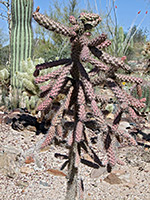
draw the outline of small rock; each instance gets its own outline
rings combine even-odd
[[[150,147],[150,141],[146,141],[145,143],[144,141],[144,145],[148,145],[146,146]]]
[[[146,122],[148,123],[145,123],[145,126],[148,128],[150,128],[150,123]],[[150,121],[150,115],[148,116],[149,120],[147,121]]]
[[[150,131],[150,129],[148,128],[146,128],[141,131],[146,134],[147,134],[147,137],[149,137]],[[149,127],[150,125],[150,124],[148,125]]]
[[[111,173],[103,180],[109,183],[110,184],[121,184],[122,183],[121,179],[115,174]]]
[[[16,182],[16,186],[22,187],[26,187],[30,184],[28,182],[22,181],[20,180]]]
[[[149,151],[149,148],[145,147],[147,148],[144,148],[144,151],[147,152]]]
[[[144,167],[144,171],[146,172],[150,172],[150,166],[148,165]]]
[[[28,131],[32,132],[36,132],[37,130],[35,126],[28,125],[26,128]]]
[[[39,181],[40,185],[47,187],[49,186],[47,182],[40,181],[40,183]]]
[[[124,175],[126,173],[125,170],[113,170],[112,173],[118,175],[116,176]]]
[[[60,171],[56,169],[49,169],[46,171],[50,174],[57,176],[66,176],[66,174],[61,171]]]
[[[20,170],[20,172],[25,174],[29,174],[34,172],[34,169],[27,167],[21,167]]]
[[[44,152],[49,150],[51,147],[50,145],[49,145],[45,147],[40,149],[40,152]]]
[[[125,183],[123,186],[130,188],[133,188],[136,184],[133,182],[128,182],[130,183]]]
[[[150,163],[150,152],[145,151],[145,153],[144,151],[141,155],[141,159],[145,162]]]
[[[7,176],[11,178],[14,178],[15,176],[18,171],[18,168],[17,164],[18,166],[17,159],[18,159],[16,154],[11,153],[7,152],[3,151],[5,152],[0,152],[0,173],[2,173],[2,174]]]
[[[130,127],[132,126],[128,123],[130,122],[122,121],[119,123],[118,129],[121,130],[125,130]]]
[[[91,174],[91,178],[97,178],[101,176],[103,174],[107,172],[106,168],[105,167],[101,167],[97,169],[92,169]]]
[[[40,160],[37,156],[34,156],[34,160],[35,164],[34,169],[37,170],[44,170],[46,168],[44,166]]]
[[[32,156],[28,156],[27,158],[26,156],[25,164],[29,164],[34,162],[34,160]]]
[[[138,133],[137,136],[139,139],[143,139],[143,135]]]
[[[86,197],[85,200],[94,200],[90,197]]]
[[[106,116],[107,119],[111,119],[114,120],[114,114],[110,113]]]
[[[131,182],[131,177],[129,173],[126,173],[119,176],[119,177],[122,181],[126,183],[127,181],[128,183]]]

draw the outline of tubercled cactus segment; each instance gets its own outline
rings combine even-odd
[[[110,45],[105,34],[102,34],[94,39],[90,39],[91,33],[91,29],[97,26],[101,19],[97,14],[81,13],[78,19],[75,19],[72,15],[69,19],[73,27],[67,27],[39,13],[39,7],[33,14],[34,19],[42,26],[47,29],[63,35],[69,38],[71,43],[71,58],[61,60],[39,65],[36,67],[34,75],[37,77],[35,81],[38,83],[42,82],[52,81],[54,85],[49,87],[50,82],[45,87],[48,91],[44,90],[43,101],[39,106],[39,110],[49,112],[52,105],[56,97],[61,93],[66,96],[60,104],[60,106],[51,121],[51,125],[45,140],[42,145],[42,148],[51,143],[53,138],[58,137],[67,138],[67,144],[69,145],[68,178],[67,194],[66,199],[71,200],[76,199],[77,191],[78,167],[80,163],[80,153],[83,148],[86,151],[94,161],[96,166],[102,167],[104,162],[110,170],[118,161],[115,157],[115,153],[113,149],[113,140],[116,139],[121,142],[120,136],[128,139],[130,143],[136,145],[136,142],[132,136],[128,133],[123,133],[118,130],[118,126],[121,120],[123,114],[127,113],[136,124],[137,129],[141,128],[141,119],[138,114],[138,109],[146,105],[144,103],[128,94],[121,87],[121,81],[127,81],[138,85],[142,84],[142,79],[119,74],[117,72],[120,67],[125,71],[130,71],[130,67],[119,58],[114,57],[101,50],[101,49]],[[108,101],[108,99],[95,94],[94,88],[95,84],[105,84],[113,93],[115,95],[118,102],[118,107],[116,116],[112,124],[108,123],[104,115],[98,107],[97,101]],[[90,132],[100,135],[98,138],[103,138],[104,147],[107,157],[107,162],[99,159],[89,145],[87,135]],[[60,69],[55,70],[46,76],[39,76],[39,71],[51,67],[59,66],[61,63]],[[88,73],[86,70],[86,63],[90,63],[93,65],[93,69]],[[93,125],[88,125],[91,121],[88,116],[89,111],[93,118]],[[65,118],[69,115],[70,121],[65,122]],[[101,76],[101,71],[105,75]],[[63,128],[60,130],[60,125]],[[89,130],[87,134],[86,129]]]
[[[21,65],[20,64],[21,61],[25,60],[30,57],[32,57],[33,33],[31,25],[32,16],[33,6],[33,0],[12,0],[11,3],[12,22],[11,37],[11,83],[12,87],[19,87],[20,85],[18,80],[16,79],[15,74],[17,71],[22,72],[23,70]]]

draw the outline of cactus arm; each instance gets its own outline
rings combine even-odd
[[[33,14],[33,17],[35,21],[45,28],[51,31],[61,34],[65,36],[70,36],[68,37],[76,36],[76,33],[67,27],[47,17],[42,14],[41,15],[38,11],[40,10],[36,10]]]
[[[120,67],[125,70],[129,71],[130,69],[130,67],[124,63],[124,62],[119,59],[108,54],[107,53],[97,49],[96,47],[91,47],[90,49],[93,55],[95,56],[102,61],[107,64],[109,64],[113,66],[117,69]]]
[[[101,35],[91,40],[88,44],[88,46],[97,46],[104,42],[105,41],[107,36],[105,35],[107,34],[101,34]]]
[[[143,79],[136,77],[125,75],[115,73],[116,77],[117,78],[122,81],[133,83],[142,84],[143,80]]]
[[[109,40],[105,40],[105,41],[98,45],[97,48],[100,49],[106,48],[111,45],[111,41]]]

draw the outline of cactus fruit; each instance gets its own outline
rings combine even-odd
[[[33,33],[31,25],[32,14],[33,6],[33,0],[25,0],[21,1],[17,0],[12,0],[11,3],[12,22],[11,33],[11,84],[12,88],[18,88],[21,86],[19,80],[15,77],[16,72],[21,72],[23,71],[22,66],[20,63],[22,60],[26,60],[27,58],[32,57],[33,39]]]
[[[66,200],[75,199],[77,194],[78,167],[82,158],[80,158],[82,149],[88,153],[98,167],[102,167],[106,166],[110,171],[117,161],[113,147],[113,141],[116,139],[121,142],[122,137],[128,139],[131,144],[136,145],[136,142],[130,133],[122,133],[117,129],[122,118],[122,114],[129,116],[132,121],[135,122],[135,129],[139,130],[142,126],[141,122],[142,120],[137,111],[146,105],[145,104],[128,93],[121,86],[121,82],[126,81],[140,85],[142,84],[143,80],[135,77],[130,77],[126,75],[118,74],[118,68],[130,73],[130,67],[120,59],[112,56],[97,47],[106,42],[106,35],[102,34],[94,39],[90,39],[91,33],[91,29],[97,26],[102,19],[96,14],[81,13],[78,19],[75,19],[72,15],[69,19],[73,27],[67,27],[58,23],[39,13],[39,7],[33,14],[34,19],[42,26],[47,29],[63,35],[69,38],[71,45],[71,58],[67,59],[63,59],[39,65],[37,65],[34,74],[36,78],[35,80],[37,84],[47,82],[47,84],[42,87],[42,94],[43,102],[38,106],[38,110],[44,112],[48,115],[53,108],[54,100],[60,93],[66,95],[55,111],[46,137],[41,146],[42,149],[49,144],[52,143],[53,139],[58,137],[63,140],[66,138],[66,142],[69,146],[68,167],[68,179]],[[118,103],[114,119],[111,123],[107,121],[102,111],[98,108],[97,101],[104,101],[104,98],[102,98],[95,93],[94,87],[96,84],[103,85],[113,92]],[[98,138],[102,138],[103,146],[107,156],[107,162],[99,159],[90,145],[88,139],[89,134],[91,131],[93,135],[98,135]],[[39,76],[40,71],[43,71],[48,68],[54,68],[54,71],[45,76]],[[86,66],[89,62],[93,67],[90,72],[86,72]],[[55,70],[55,66],[62,64],[62,66]],[[91,115],[92,119],[87,117]],[[101,72],[106,75],[102,76]]]

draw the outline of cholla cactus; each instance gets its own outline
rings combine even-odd
[[[38,106],[38,111],[44,111],[48,114],[51,111],[54,100],[60,93],[65,94],[65,97],[57,108],[54,116],[51,120],[51,124],[46,137],[41,147],[42,148],[51,143],[56,136],[62,139],[66,138],[70,149],[68,159],[68,183],[66,199],[75,199],[77,191],[78,169],[80,162],[81,149],[84,149],[92,158],[97,165],[103,167],[106,165],[109,170],[114,166],[117,161],[113,148],[113,141],[116,137],[117,141],[122,141],[119,138],[125,137],[131,144],[136,145],[136,141],[132,138],[130,134],[124,133],[117,129],[123,113],[128,115],[136,124],[137,130],[142,126],[141,119],[137,111],[146,105],[138,99],[135,98],[122,89],[121,82],[124,81],[134,83],[138,86],[138,85],[142,84],[142,79],[126,75],[118,74],[117,72],[120,68],[128,72],[130,71],[130,67],[120,59],[111,56],[102,50],[103,47],[107,47],[110,43],[104,33],[95,38],[91,39],[91,29],[97,26],[102,19],[96,14],[81,13],[78,19],[76,19],[71,15],[69,20],[73,27],[66,27],[39,13],[39,7],[36,11],[33,14],[34,19],[42,26],[49,30],[65,36],[70,39],[71,47],[71,58],[54,61],[37,65],[34,74],[36,78],[35,81],[37,84],[49,81],[48,84],[42,87],[41,95],[44,99],[42,103]],[[100,85],[104,84],[113,92],[117,99],[118,105],[115,118],[112,124],[108,123],[103,114],[97,105],[97,101],[103,101],[106,99],[94,93],[94,85]],[[87,132],[100,135],[103,141],[107,156],[107,162],[98,158],[91,147],[89,145]],[[54,68],[59,65],[63,65],[58,69],[43,76],[39,76],[40,71],[49,68]],[[86,71],[86,65],[89,62],[94,68],[89,72]],[[92,126],[90,126],[91,120],[88,116],[90,112],[92,119]],[[69,116],[69,120],[65,119]]]
[[[147,66],[145,71],[146,73],[150,73],[150,42],[147,42],[146,45],[145,44],[142,52],[142,54],[147,60]]]
[[[150,111],[150,76],[148,75],[142,75],[143,81],[143,82],[140,86],[136,87],[138,86],[134,85],[133,86],[131,89],[131,93],[134,97],[139,98],[145,100],[145,102],[146,106],[140,109],[140,112],[144,114],[148,114]]]

